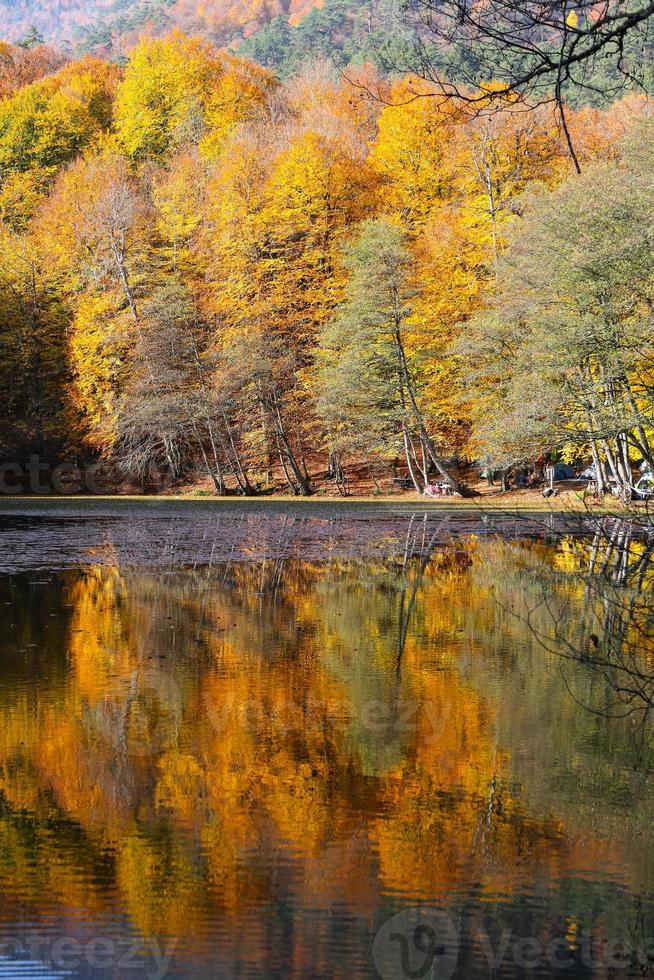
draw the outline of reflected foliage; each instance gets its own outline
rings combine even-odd
[[[482,926],[493,939],[508,925],[519,935],[567,936],[572,955],[580,953],[575,935],[651,934],[652,841],[648,818],[653,797],[647,736],[635,747],[631,718],[600,717],[577,706],[615,693],[606,670],[575,662],[565,680],[559,671],[561,649],[546,649],[541,638],[576,618],[578,635],[587,636],[583,609],[595,613],[600,579],[634,598],[624,636],[638,628],[651,576],[647,544],[632,542],[630,563],[620,566],[618,539],[612,533],[613,558],[595,542],[568,536],[557,542],[472,537],[369,560],[223,562],[194,568],[147,569],[117,564],[50,573],[26,572],[0,578],[7,628],[0,639],[0,836],[1,928],[9,931],[19,915],[39,923],[58,915],[105,923],[119,912],[138,936],[177,937],[179,964],[226,974],[354,976],[371,974],[370,931],[395,911],[421,902],[446,907],[457,917],[464,939],[458,976],[483,976],[474,952],[475,935]]]

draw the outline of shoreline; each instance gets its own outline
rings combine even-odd
[[[500,514],[549,514],[554,516],[579,515],[600,515],[621,517],[644,514],[641,508],[629,509],[611,499],[600,505],[587,506],[578,495],[567,494],[551,500],[533,496],[505,495],[468,498],[420,498],[416,496],[338,498],[321,496],[303,497],[276,496],[247,498],[180,495],[160,496],[128,495],[100,496],[21,496],[0,498],[0,516],[50,516],[59,513],[63,516],[120,516],[131,512],[202,511],[254,513],[271,511],[320,516],[321,512],[366,515],[406,513],[435,514],[459,513],[483,515],[490,512]]]

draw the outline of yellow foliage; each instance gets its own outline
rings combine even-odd
[[[266,93],[275,86],[270,74],[219,52],[208,43],[197,38],[189,38],[177,31],[162,39],[143,39],[132,52],[124,80],[117,93],[115,115],[118,142],[128,157],[137,160],[157,157],[184,144],[202,142],[205,154],[212,158],[234,125],[251,117],[256,108],[265,102]]]
[[[72,375],[71,394],[71,403],[79,418],[79,423],[90,446],[99,450],[107,450],[112,446],[115,438],[115,426],[117,403],[120,396],[120,379],[123,356],[127,343],[129,322],[124,313],[116,313],[114,300],[110,296],[89,294],[80,297],[70,331],[69,345]]]

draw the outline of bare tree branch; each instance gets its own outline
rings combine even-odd
[[[643,60],[634,54],[636,41],[645,46],[654,13],[654,0],[475,0],[400,0],[401,18],[414,28],[413,50],[402,65],[388,56],[385,67],[417,79],[406,101],[429,96],[456,101],[476,113],[554,104],[574,165],[581,170],[566,120],[565,104],[573,95],[592,92],[596,99],[610,101],[626,88],[643,83],[637,76]],[[626,48],[631,45],[631,64]]]

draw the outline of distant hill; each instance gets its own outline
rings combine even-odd
[[[369,62],[383,68],[385,64],[405,62],[410,59],[409,50],[413,51],[413,36],[398,15],[398,0],[325,0],[294,23],[284,16],[278,16],[247,38],[238,49],[240,54],[276,71],[282,78],[294,74],[308,58],[329,59],[342,66],[358,62]]]
[[[410,60],[411,37],[398,14],[399,0],[0,0],[0,39],[29,46],[39,40],[70,49],[72,54],[95,53],[118,59],[128,54],[131,47],[144,33],[163,34],[177,27],[187,34],[202,36],[219,46],[225,46],[275,71],[283,78],[293,75],[310,59],[329,59],[341,66],[370,61],[382,70],[389,64],[400,64]],[[432,51],[434,61],[456,72],[458,66],[449,66],[443,51]]]
[[[42,40],[74,55],[93,53],[120,61],[143,34],[161,35],[177,28],[190,35],[201,35],[220,47],[226,47],[274,71],[283,79],[295,74],[310,60],[329,60],[342,67],[364,62],[375,64],[382,74],[396,66],[404,70],[415,61],[415,32],[398,13],[401,0],[0,0],[0,41],[22,43],[27,50]],[[426,35],[422,39],[423,51],[443,75],[453,80],[466,80],[478,76],[477,52],[473,49],[455,53]],[[639,35],[628,38],[622,53],[623,61],[648,92],[652,92],[652,40],[639,41]],[[624,75],[616,75],[615,59],[607,58],[595,67],[600,92],[615,83],[615,99],[624,93]],[[594,103],[595,89],[572,91],[572,104]]]
[[[157,33],[176,27],[188,32],[201,34],[220,44],[227,44],[248,37],[279,16],[291,26],[298,23],[312,8],[322,6],[322,0],[0,0],[1,39],[15,43],[39,36],[49,43],[69,44],[75,49],[111,48],[117,53],[128,48],[139,35],[146,31]]]

